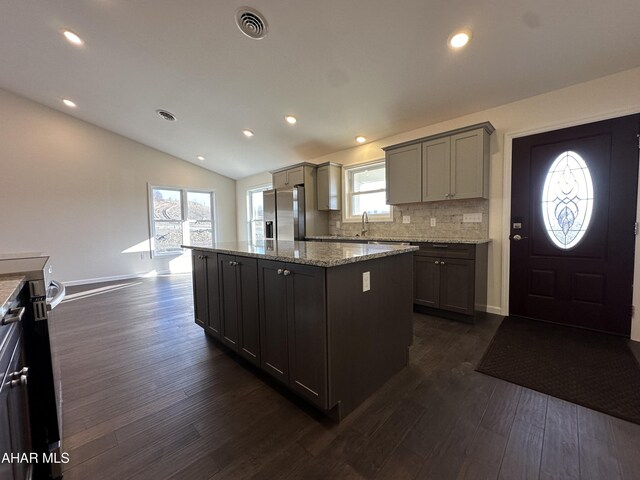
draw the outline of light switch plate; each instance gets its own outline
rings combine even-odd
[[[436,225],[436,219],[435,217],[431,217],[430,220],[430,225],[431,227],[435,227]]]
[[[472,213],[468,214],[463,214],[463,223],[481,223],[482,221],[482,213]]]
[[[405,215],[403,216],[402,217],[402,223],[405,224],[410,224],[410,216],[406,215]]]
[[[367,272],[363,272],[363,276],[362,283],[363,281],[362,289],[363,287],[363,292],[369,291],[370,289],[370,273],[368,270]]]

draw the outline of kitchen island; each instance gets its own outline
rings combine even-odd
[[[408,348],[412,341],[413,253],[418,247],[324,242],[282,242],[268,240],[252,244],[245,242],[215,244],[210,247],[184,246],[192,250],[195,320],[208,334],[334,418],[341,419],[408,363]]]

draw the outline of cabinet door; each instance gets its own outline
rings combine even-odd
[[[236,258],[230,255],[218,254],[219,295],[220,301],[221,339],[225,344],[234,350],[238,351],[239,332],[238,325],[239,321],[238,296],[238,286]]]
[[[286,171],[287,175],[287,186],[292,187],[298,185],[304,184],[304,168],[301,166]]]
[[[272,174],[272,177],[273,189],[283,188],[287,186],[287,172],[285,171],[280,171],[282,172],[277,172]]]
[[[440,303],[439,308],[450,311],[468,315],[474,315],[474,283],[475,279],[474,266],[474,260],[442,258],[440,262]]]
[[[242,257],[235,257],[238,264],[236,268],[239,279],[239,294],[238,303],[240,306],[240,344],[239,353],[245,358],[257,366],[260,366],[260,335],[258,289],[258,278],[257,259]]]
[[[285,277],[287,282],[289,358],[289,384],[296,392],[322,408],[327,408],[327,328],[325,300],[326,296],[325,285],[325,268],[293,264],[286,264],[286,271],[291,272]]]
[[[11,388],[7,384],[10,379],[6,377],[7,381],[0,387],[0,454],[9,453],[27,453],[31,451],[29,427],[29,419],[27,395],[27,385],[21,385]],[[4,357],[0,363],[6,368],[6,372],[0,370],[0,378],[5,378],[5,373],[9,374],[21,370],[25,365],[21,338],[17,343],[12,353],[10,349],[6,349],[2,352]],[[0,462],[0,478],[4,480],[23,480],[27,478],[28,463],[12,462]],[[10,336],[19,335],[17,329],[10,333]],[[11,339],[6,344],[11,344]]]
[[[221,338],[220,300],[219,295],[218,260],[218,256],[216,253],[206,252],[204,256],[206,260],[207,295],[208,315],[208,320],[205,327],[208,333],[219,339]]]
[[[192,253],[192,274],[193,287],[194,305],[195,323],[204,328],[206,324],[209,315],[208,311],[207,296],[207,266],[206,259],[203,251],[193,250]]]
[[[451,142],[450,137],[445,137],[422,143],[422,201],[439,201],[448,199],[450,192],[451,168]]]
[[[260,317],[260,348],[262,369],[284,383],[288,383],[289,373],[288,363],[287,326],[287,297],[285,277],[278,270],[284,271],[285,263],[266,260],[258,260],[259,309]]]
[[[340,210],[341,184],[341,167],[334,165],[325,165],[317,168],[317,204],[318,210]]]
[[[484,139],[484,128],[451,136],[451,170],[452,174],[451,191],[451,198],[456,199],[478,198],[487,195],[484,191],[485,176]]]
[[[421,154],[422,148],[421,144],[415,144],[387,151],[386,156],[387,203],[392,205],[397,204],[422,202],[422,184],[421,180],[422,174],[422,167]]]
[[[419,255],[414,255],[414,304],[417,304],[434,308],[438,308],[440,305],[439,297],[440,293],[440,267],[438,258]]]

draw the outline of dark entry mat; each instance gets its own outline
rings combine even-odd
[[[635,423],[640,425],[640,366],[627,344],[627,340],[619,337],[563,326],[512,317],[508,317],[502,322],[476,370],[489,375]]]

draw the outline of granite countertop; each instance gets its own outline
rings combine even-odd
[[[415,246],[383,245],[331,242],[277,241],[266,240],[254,243],[244,242],[230,242],[216,243],[209,247],[183,245],[183,247],[193,249],[280,261],[324,267],[331,267],[389,256],[413,252],[419,248]]]
[[[429,243],[446,243],[469,244],[477,245],[491,242],[491,239],[478,239],[474,240],[470,239],[447,239],[439,238],[417,237],[378,236],[354,237],[356,236],[337,236],[326,235],[322,236],[309,236],[305,239],[312,240],[334,240],[338,242],[342,240],[355,241],[377,241],[400,242]]]
[[[4,276],[0,277],[0,318],[3,318],[7,312],[9,307],[9,303],[18,292],[25,278],[23,275],[12,275],[10,276]]]

